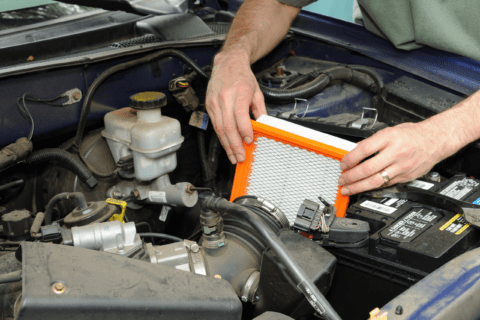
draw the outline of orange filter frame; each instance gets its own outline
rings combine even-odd
[[[264,124],[255,121],[251,121],[254,134],[253,142],[249,144],[244,143],[246,154],[246,161],[237,164],[231,196],[231,202],[239,197],[247,194],[249,183],[249,179],[255,159],[255,151],[257,146],[257,142],[260,137],[264,137],[270,139],[318,154],[339,161],[347,154],[347,151],[322,143]],[[335,205],[338,217],[344,217],[349,201],[349,197],[341,195],[340,190],[338,186],[336,193]],[[302,203],[298,203],[299,208]]]

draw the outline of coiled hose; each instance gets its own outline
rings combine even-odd
[[[292,89],[293,85],[287,84],[286,88],[269,88],[259,83],[260,88],[264,96],[266,101],[279,104],[294,102],[295,98],[307,99],[320,92],[333,81],[341,81],[351,83],[371,92],[378,93],[383,89],[383,81],[379,75],[374,71],[368,67],[356,66],[342,66],[328,69],[320,72],[310,74],[315,76],[313,80]],[[309,77],[300,76],[298,80],[294,80],[295,84],[301,83]]]
[[[43,162],[54,161],[58,161],[64,165],[68,170],[76,174],[82,182],[84,182],[89,188],[93,188],[97,183],[97,181],[90,170],[74,155],[62,149],[49,148],[51,149],[44,149],[36,151],[29,155],[26,159],[27,164],[31,165],[35,165]]]
[[[340,320],[340,317],[316,286],[315,286],[295,260],[291,257],[283,243],[273,230],[268,227],[260,217],[248,209],[240,205],[230,202],[225,199],[218,197],[207,192],[203,192],[199,194],[199,200],[203,208],[206,208],[222,214],[229,213],[247,221],[263,238],[271,249],[277,256],[296,283],[297,287],[302,291],[313,308],[325,319],[330,320]]]

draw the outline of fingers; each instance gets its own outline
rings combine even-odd
[[[222,109],[223,123],[223,129],[229,145],[236,160],[236,162],[243,162],[245,159],[245,151],[243,145],[242,138],[240,135],[235,116],[236,111],[232,111],[227,108]],[[235,109],[244,107],[240,104],[235,106]],[[247,111],[247,118],[249,121],[248,115]],[[243,123],[244,127],[246,125]],[[248,109],[248,105],[246,108]]]
[[[249,144],[253,141],[253,131],[252,126],[250,121],[249,108],[250,103],[249,99],[237,99],[237,103],[235,105],[234,113],[234,117],[238,131],[243,141]],[[241,152],[244,154],[243,144]],[[242,162],[243,160],[240,161],[237,157],[238,162]]]
[[[379,154],[372,158],[347,171],[341,175],[338,181],[339,186],[349,185],[357,181],[362,180],[378,172],[383,168],[385,168],[393,164],[395,157],[392,155],[390,150],[386,149],[387,150],[382,150]]]
[[[381,170],[365,179],[356,182],[350,185],[345,186],[341,190],[341,194],[347,196],[370,190],[379,188],[394,184],[400,182],[394,180],[400,180],[396,177],[401,173],[397,165],[392,165],[385,169]],[[381,172],[386,172],[390,180],[388,184],[386,184]]]
[[[227,155],[229,159],[232,164],[236,164],[236,157],[235,157],[231,148],[228,140],[223,129],[223,121],[221,115],[221,113],[216,112],[212,111],[216,109],[214,107],[216,104],[216,102],[212,102],[207,105],[207,109],[210,116],[211,121],[215,131],[216,132],[220,142],[225,150]],[[215,115],[219,115],[220,114],[220,118]]]
[[[362,160],[378,151],[382,150],[388,145],[389,141],[385,135],[380,132],[371,137],[362,141],[350,152],[341,160],[340,166],[342,170],[347,170],[354,167],[359,164]]]
[[[255,92],[252,101],[251,109],[253,114],[254,118],[257,119],[263,114],[267,114],[266,109],[264,97],[257,83]]]

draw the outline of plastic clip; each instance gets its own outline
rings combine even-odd
[[[107,203],[115,205],[121,206],[122,209],[120,214],[113,214],[113,216],[109,218],[109,221],[115,221],[117,220],[123,223],[125,223],[124,218],[127,205],[127,202],[122,200],[107,198],[106,201]]]

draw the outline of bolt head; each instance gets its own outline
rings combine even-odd
[[[66,287],[63,283],[59,282],[55,283],[54,283],[52,287],[53,292],[57,294],[63,294],[65,292],[66,288]]]
[[[199,248],[200,249],[198,245],[199,244],[193,244],[190,246],[190,250],[195,253],[199,252]]]
[[[73,95],[74,100],[79,100],[80,98],[80,93],[78,92],[74,92]]]
[[[241,299],[243,302],[247,302],[249,300],[244,296],[242,296]]]

